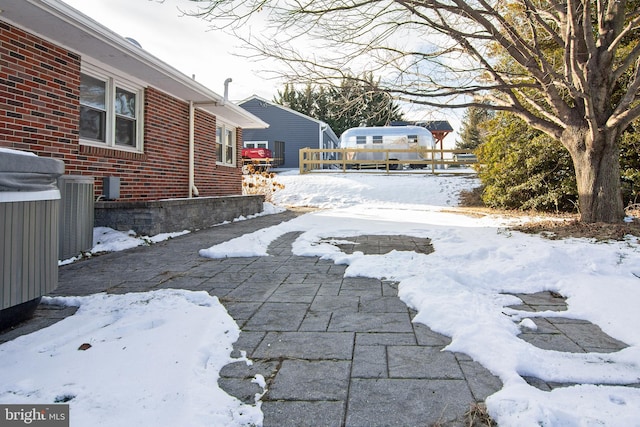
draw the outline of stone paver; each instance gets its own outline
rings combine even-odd
[[[261,400],[265,426],[463,426],[464,414],[474,402],[480,402],[501,388],[501,381],[466,355],[441,351],[451,340],[411,320],[416,315],[397,298],[398,283],[362,277],[344,277],[345,266],[316,258],[292,256],[291,246],[298,233],[286,234],[271,244],[268,257],[209,259],[198,256],[198,250],[293,218],[298,214],[290,211],[204,230],[151,246],[100,256],[60,268],[57,295],[86,295],[98,292],[118,293],[169,288],[203,290],[218,297],[242,330],[231,356],[238,357],[245,353],[254,363],[236,362],[225,366],[220,373],[219,385],[230,394],[252,404],[256,394],[264,391],[252,380],[256,374],[265,377],[267,389]],[[543,348],[572,352],[615,352],[626,345],[609,337],[591,323],[556,317],[535,319],[539,329],[521,334],[521,338]],[[413,250],[429,254],[433,249],[430,240],[403,236],[370,236],[324,239],[346,251],[384,253],[394,250]],[[33,319],[11,330],[0,332],[0,343],[49,325],[73,313],[75,309],[41,306]],[[533,295],[516,295],[524,301],[518,308],[528,311],[563,311],[567,307],[561,296],[547,292]],[[529,383],[546,390],[566,385],[545,383],[535,378],[526,378]]]
[[[426,426],[436,424],[455,423],[455,425],[463,425],[461,416],[468,408],[473,399],[465,380],[386,379],[360,379],[356,378],[351,381],[346,421],[344,425],[356,427],[371,426]]]
[[[598,326],[586,321],[562,317],[531,317],[538,329],[524,331],[519,337],[537,347],[544,349],[572,353],[598,352],[603,353],[619,351],[627,347],[626,344],[607,335]],[[535,294],[515,294],[522,300],[522,304],[514,307],[520,310],[533,312],[544,311],[553,311],[561,313],[567,310],[566,299],[555,292],[540,292]],[[568,386],[572,384],[546,382],[534,377],[525,377],[528,383],[545,391]]]
[[[262,285],[247,280],[241,285],[246,288],[240,299],[252,294],[265,302],[244,323],[241,339],[235,346],[255,362],[278,362],[276,371],[268,364],[263,375],[267,380],[267,393],[262,397],[265,426],[297,425],[376,426],[399,426],[461,425],[465,413],[474,402],[481,401],[501,387],[500,381],[481,366],[462,355],[440,351],[450,340],[433,332],[427,326],[412,323],[413,312],[397,298],[397,283],[362,277],[343,277],[343,268],[336,275],[330,262],[310,257],[298,257],[292,262],[290,248],[297,235],[293,233],[282,237],[271,245],[269,253],[277,253],[276,257],[288,257],[286,266],[273,266],[277,272],[289,271],[290,275],[270,294],[264,293]],[[240,398],[248,396],[252,390],[229,381],[229,371],[225,371],[226,377],[219,384],[231,393],[236,392]],[[238,365],[232,372],[235,379],[249,382],[255,370]],[[266,331],[260,343],[255,347],[256,336],[243,346],[242,335]],[[237,292],[229,292],[221,301],[234,309]],[[387,250],[385,245],[377,245],[370,235],[366,242],[375,251]],[[414,248],[417,243],[404,240],[404,249]],[[467,375],[481,378],[468,380]]]

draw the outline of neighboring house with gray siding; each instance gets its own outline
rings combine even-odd
[[[282,168],[299,168],[299,149],[304,148],[337,148],[339,144],[339,139],[328,124],[283,106],[254,95],[238,104],[242,108],[270,125],[265,129],[247,129],[243,130],[244,147],[260,147],[272,150],[275,161],[275,166]]]

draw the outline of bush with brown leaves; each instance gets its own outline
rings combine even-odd
[[[276,181],[276,174],[272,172],[266,167],[249,164],[243,168],[243,182],[242,187],[243,195],[263,195],[266,202],[271,202],[273,198],[273,194],[278,190],[283,189],[284,185]]]

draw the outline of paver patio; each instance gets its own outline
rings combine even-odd
[[[266,379],[267,391],[261,399],[265,426],[394,426],[463,425],[464,413],[475,403],[500,389],[502,382],[466,355],[442,351],[450,340],[411,320],[415,313],[397,298],[397,283],[364,277],[344,278],[345,266],[313,257],[292,256],[291,245],[299,234],[289,233],[272,243],[267,257],[209,259],[198,257],[198,250],[293,218],[297,213],[287,212],[207,229],[151,246],[107,254],[60,268],[58,295],[86,295],[98,292],[141,292],[162,288],[204,290],[218,297],[243,331],[234,347],[234,357],[245,353],[254,363],[236,362],[222,368],[219,385],[229,393],[251,404],[262,389],[251,380],[259,373]],[[625,346],[589,323],[559,318],[547,319],[539,318],[539,330],[523,333],[520,337],[538,346],[561,351],[614,351]],[[383,253],[392,249],[413,250],[429,253],[433,248],[430,241],[406,236],[360,236],[355,244],[335,243],[347,251],[358,250],[367,253]],[[0,343],[48,325],[73,313],[73,308],[58,309],[42,305],[33,319],[0,334]],[[562,311],[564,300],[548,293],[519,296],[523,301],[522,309],[536,311],[550,309]],[[531,377],[529,383],[546,390],[564,385],[546,383]]]

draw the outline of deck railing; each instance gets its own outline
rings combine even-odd
[[[380,149],[352,148],[318,149],[304,148],[299,150],[299,165],[301,174],[312,172],[332,170],[345,172],[351,169],[359,169],[374,168],[383,170],[387,172],[398,172],[421,169],[429,171],[434,174],[452,172],[449,168],[454,168],[476,164],[477,160],[472,150],[427,148],[413,149]]]

